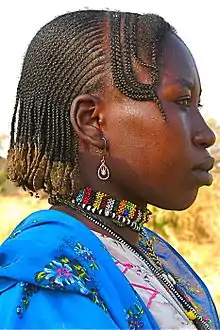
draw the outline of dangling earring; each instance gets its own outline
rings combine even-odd
[[[97,174],[99,179],[105,181],[109,179],[110,175],[110,171],[105,162],[105,157],[104,154],[101,160],[101,163],[98,169]],[[104,140],[105,144],[105,155],[107,151],[107,142],[104,136],[101,138]]]

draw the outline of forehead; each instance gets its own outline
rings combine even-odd
[[[192,89],[200,89],[200,80],[198,72],[195,61],[191,53],[183,41],[174,34],[168,34],[164,41],[162,45],[162,55],[160,61],[160,69],[161,83],[162,85],[167,84],[174,83],[179,81],[182,85],[187,84]]]

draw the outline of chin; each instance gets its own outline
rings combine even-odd
[[[180,211],[186,210],[187,209],[196,201],[197,195],[197,193],[194,197],[193,195],[193,198],[190,199],[182,202],[183,203],[178,203],[174,209],[173,207],[173,210]]]
[[[171,201],[171,200],[165,202],[158,205],[156,206],[162,209],[169,210],[178,211],[182,211],[188,209],[195,201],[197,197],[198,191],[197,189],[196,193],[194,190],[194,193],[189,196],[190,195],[185,196],[185,199],[183,195],[182,194],[181,198],[176,199]]]

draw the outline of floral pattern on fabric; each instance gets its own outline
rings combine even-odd
[[[95,262],[95,257],[94,259],[92,251],[88,248],[84,246],[78,242],[77,244],[76,242],[76,247],[74,249],[75,253],[85,261],[88,262],[90,268],[94,270],[97,269],[98,269],[98,265]]]
[[[55,258],[46,265],[43,270],[36,273],[35,276],[35,281],[42,284],[45,287],[52,289],[67,289],[68,286],[73,286],[77,288],[80,293],[87,295],[91,291],[86,287],[87,282],[91,281],[90,277],[89,277],[85,268],[76,261],[72,261],[64,256]]]
[[[129,327],[131,330],[135,330],[139,329],[140,330],[144,330],[144,324],[142,319],[144,314],[144,312],[142,308],[136,304],[135,303],[134,307],[127,310],[126,311],[126,318],[128,322],[129,326]]]
[[[94,289],[92,289],[89,296],[93,303],[94,303],[100,307],[104,312],[107,312],[108,310],[103,300],[99,295],[98,291]]]
[[[87,295],[90,300],[97,305],[104,311],[107,312],[107,308],[99,294],[99,292],[96,287],[96,284],[94,280],[93,275],[89,276],[88,274],[90,269],[93,271],[98,270],[99,268],[93,255],[92,251],[87,247],[78,242],[75,242],[72,237],[64,237],[61,244],[59,246],[59,250],[63,252],[69,249],[73,252],[74,259],[72,260],[66,256],[56,257],[47,264],[44,269],[40,271],[35,274],[35,281],[45,287],[52,289],[70,290],[74,289],[74,291]]]
[[[17,314],[19,318],[22,318],[23,314],[28,307],[29,306],[30,298],[31,297],[40,289],[38,287],[32,284],[21,282],[22,290],[22,295],[21,302],[19,306],[17,306]]]
[[[83,245],[79,242],[75,242],[74,238],[72,237],[64,237],[59,247],[60,251],[66,250],[67,249],[71,249],[77,257],[77,259],[80,259],[88,265],[92,270],[96,270],[99,269],[98,265],[97,265],[95,257],[93,255],[92,251],[87,247]]]

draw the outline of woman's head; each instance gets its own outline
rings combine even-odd
[[[24,62],[21,78],[19,83],[14,116],[12,122],[11,144],[8,157],[8,173],[10,179],[33,191],[44,189],[51,195],[58,195],[71,200],[77,187],[78,163],[80,168],[82,185],[91,185],[95,189],[100,189],[119,197],[130,199],[140,204],[146,201],[163,208],[180,209],[187,207],[194,201],[199,187],[203,184],[192,169],[209,157],[205,149],[214,143],[214,135],[206,125],[198,111],[198,107],[201,88],[197,71],[193,58],[184,44],[177,36],[173,28],[160,17],[155,15],[141,15],[126,13],[98,11],[81,11],[60,16],[41,29],[30,44]],[[103,183],[96,177],[96,169],[100,161],[100,155],[93,151],[105,149],[103,135],[107,139],[108,153],[106,160],[111,172],[110,180]]]

